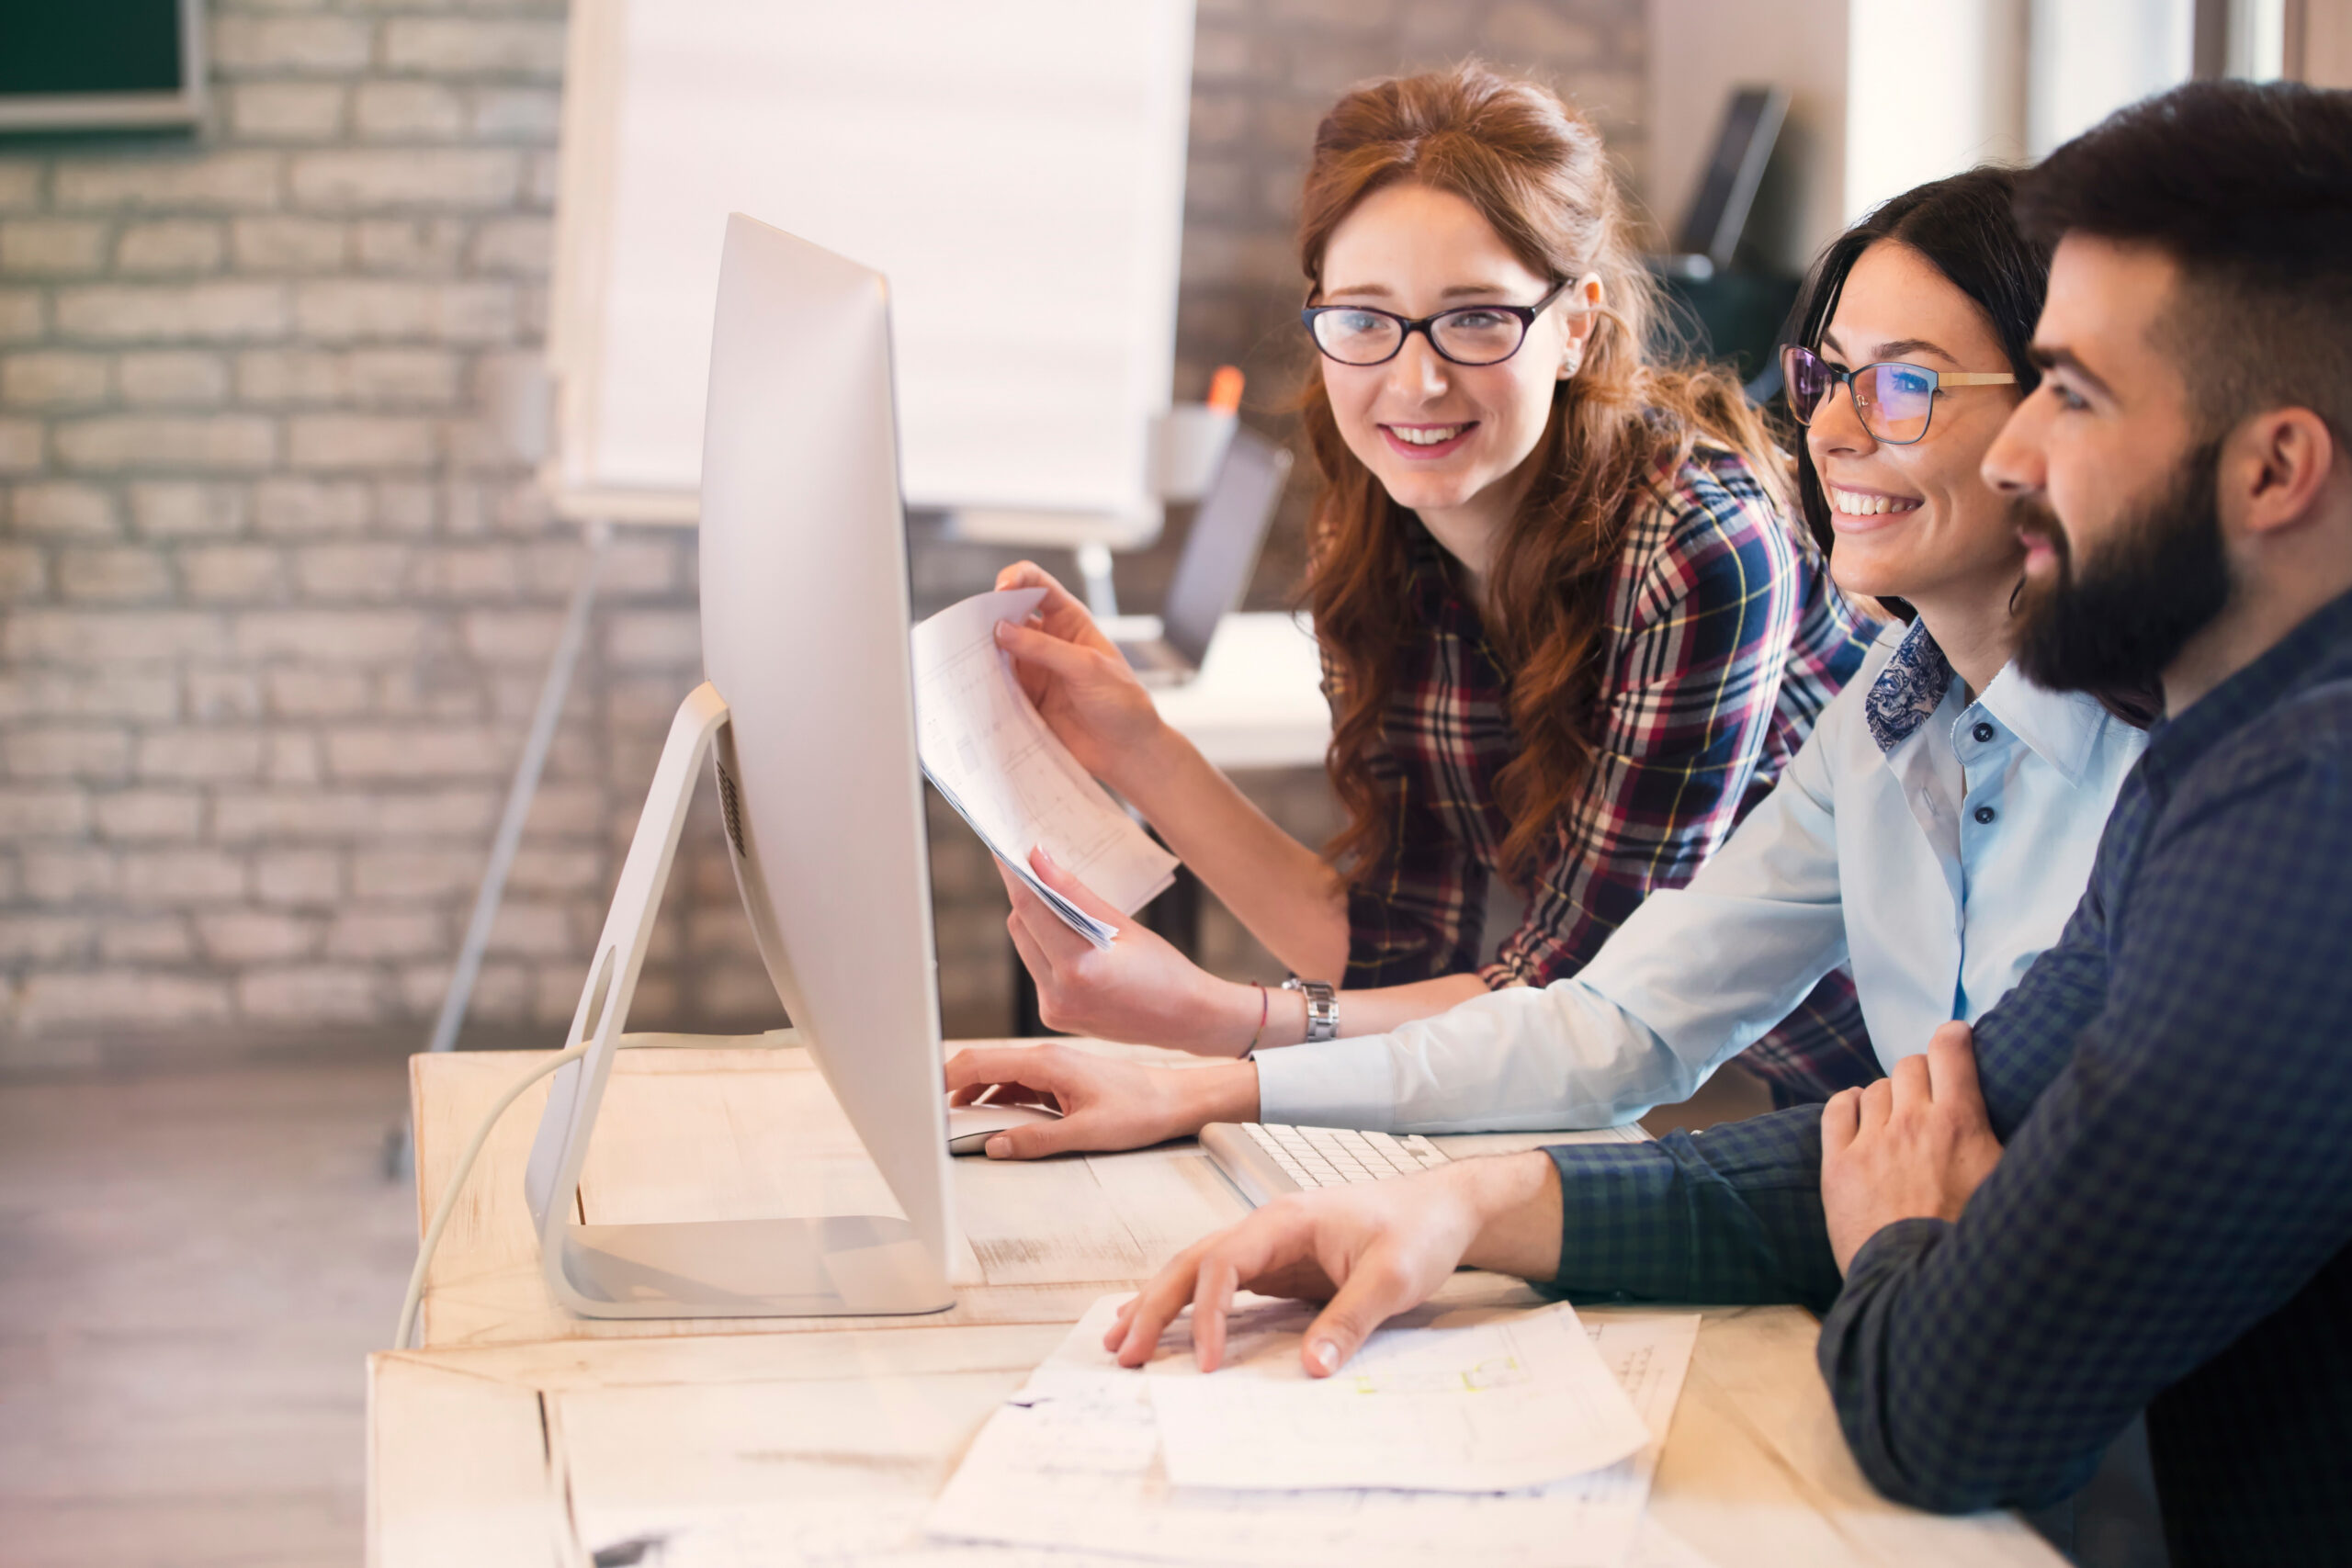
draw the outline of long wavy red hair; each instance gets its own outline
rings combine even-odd
[[[1785,505],[1784,462],[1731,378],[1704,367],[1653,365],[1648,355],[1657,293],[1633,242],[1598,130],[1550,91],[1470,62],[1447,71],[1377,82],[1348,92],[1319,124],[1304,195],[1298,249],[1311,289],[1320,290],[1323,254],[1335,229],[1371,192],[1408,180],[1457,195],[1479,212],[1525,266],[1552,282],[1599,275],[1605,300],[1576,375],[1558,382],[1527,496],[1498,548],[1481,617],[1510,677],[1509,713],[1521,747],[1499,780],[1510,830],[1499,853],[1504,875],[1520,882],[1591,764],[1601,680],[1606,586],[1647,476],[1679,461],[1700,437],[1740,452]],[[1301,400],[1305,431],[1320,476],[1306,599],[1339,679],[1328,770],[1350,820],[1327,852],[1361,874],[1386,852],[1390,807],[1371,768],[1405,647],[1419,634],[1409,596],[1410,518],[1343,442],[1319,375],[1310,377]]]

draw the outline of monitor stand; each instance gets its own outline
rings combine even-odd
[[[700,768],[716,748],[718,784],[731,842],[739,846],[728,706],[708,682],[688,695],[675,716],[605,923],[568,1038],[588,1053],[555,1074],[526,1174],[526,1197],[538,1236],[543,1276],[556,1301],[577,1315],[597,1319],[929,1314],[954,1305],[953,1293],[936,1263],[944,1247],[903,1218],[879,1215],[616,1224],[582,1224],[578,1193],[582,1165]]]

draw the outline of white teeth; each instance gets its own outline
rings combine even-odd
[[[1411,445],[1430,446],[1442,444],[1460,434],[1467,427],[1464,423],[1446,426],[1416,428],[1394,426],[1387,427],[1400,439]]]
[[[1848,515],[1875,515],[1892,512],[1901,513],[1917,509],[1923,502],[1915,499],[1903,499],[1849,491],[1833,487],[1826,487],[1834,510]]]

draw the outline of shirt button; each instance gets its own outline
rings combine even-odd
[[[1979,743],[1989,743],[1995,739],[1996,729],[1989,722],[1980,722],[1973,727],[1972,733],[1974,739]]]
[[[1989,824],[1995,821],[1997,814],[1994,807],[1987,806],[1980,806],[1973,814],[1974,819],[1978,824]]]

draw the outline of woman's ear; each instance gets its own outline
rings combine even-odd
[[[1600,276],[1590,273],[1579,280],[1561,303],[1567,329],[1567,339],[1564,345],[1557,378],[1566,379],[1577,374],[1597,321],[1604,293]]]

